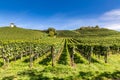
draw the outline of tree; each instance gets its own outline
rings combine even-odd
[[[52,37],[56,35],[57,34],[55,28],[48,28],[47,33],[50,34],[48,35]]]
[[[56,34],[52,31],[49,31],[49,36],[52,37]]]
[[[96,24],[95,28],[99,28],[98,24],[97,26]]]

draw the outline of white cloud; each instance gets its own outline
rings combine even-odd
[[[116,10],[112,10],[104,13],[101,17],[102,20],[120,20],[120,9],[114,9]]]
[[[112,10],[110,11],[105,13],[104,15],[112,16],[116,16],[116,15],[120,16],[120,9],[114,9],[116,10]]]
[[[101,16],[100,16],[99,20],[101,24],[103,24],[103,28],[104,27],[115,30],[120,30],[120,9],[116,9],[114,10],[113,10],[106,12]],[[101,22],[102,22],[103,23],[101,23]]]
[[[108,24],[107,26],[106,24],[106,28],[112,29],[115,30],[120,30],[120,24]]]

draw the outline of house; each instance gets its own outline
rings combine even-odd
[[[15,27],[15,24],[14,23],[10,23],[10,27],[13,27],[11,28]]]

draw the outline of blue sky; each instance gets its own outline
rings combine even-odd
[[[82,26],[92,26],[99,25],[102,27],[103,27],[116,30],[120,30],[120,0],[0,0],[0,26],[6,26],[10,24],[12,22],[16,24],[17,26],[25,28],[36,29],[46,29],[50,27],[54,27],[54,28],[63,30],[64,29],[76,29]]]

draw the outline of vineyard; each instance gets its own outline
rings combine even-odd
[[[87,37],[82,37],[83,35],[78,37],[65,37],[59,37],[57,38],[36,36],[38,37],[31,39],[26,39],[24,40],[20,39],[12,40],[14,39],[9,40],[1,39],[0,44],[0,79],[3,80],[82,80],[80,79],[87,80],[106,80],[111,79],[119,80],[120,78],[120,38],[117,32],[116,34],[111,36],[96,37],[96,36],[89,37],[90,35],[85,36]],[[43,33],[42,33],[42,35],[47,35]],[[117,33],[118,36],[116,36]]]

